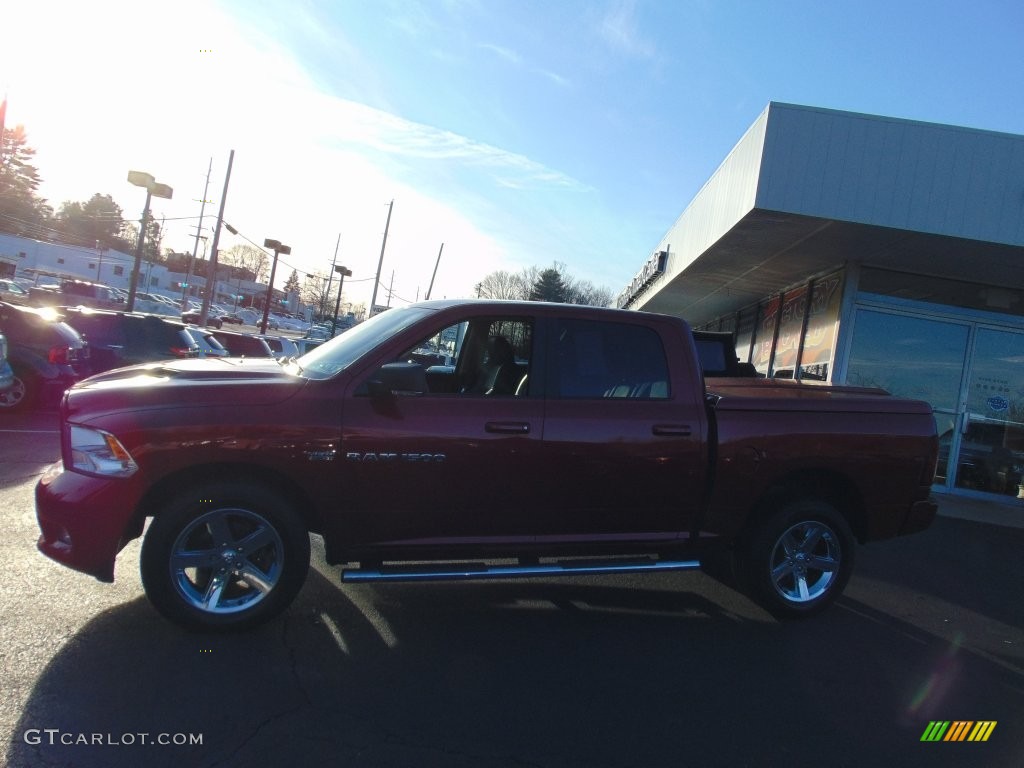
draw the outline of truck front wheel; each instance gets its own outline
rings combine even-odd
[[[187,628],[203,630],[235,630],[248,628],[267,621],[289,605],[305,581],[309,566],[310,548],[308,532],[288,503],[269,488],[254,488],[233,481],[205,484],[178,496],[156,515],[146,534],[141,553],[141,576],[149,602],[165,617]]]
[[[846,519],[831,505],[821,500],[801,500],[787,504],[755,528],[742,544],[739,563],[741,578],[749,593],[771,612],[779,617],[801,617],[818,613],[832,603],[842,592],[851,574],[854,556],[854,539]]]

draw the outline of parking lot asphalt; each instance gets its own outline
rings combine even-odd
[[[314,536],[311,575],[293,607],[280,619],[248,633],[225,635],[190,634],[163,620],[145,601],[138,575],[139,541],[131,542],[119,557],[115,584],[104,584],[51,562],[37,552],[32,492],[36,477],[60,452],[55,414],[0,418],[0,556],[5,564],[0,599],[0,765],[16,767],[317,765],[464,768],[627,768],[634,766],[797,766],[824,761],[837,766],[1019,766],[1024,752],[1024,611],[1019,587],[1024,581],[1024,533],[1014,527],[963,518],[972,511],[959,499],[940,498],[943,513],[927,531],[858,548],[855,572],[845,593],[831,610],[809,621],[779,622],[743,596],[704,573],[447,584],[345,585]],[[920,737],[932,720],[996,721],[991,740],[983,744],[923,744]]]
[[[943,516],[1007,527],[1024,528],[1024,499],[1016,499],[1009,497],[1005,500],[996,501],[946,493],[934,494],[939,506],[939,514]]]

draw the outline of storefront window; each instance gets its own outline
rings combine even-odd
[[[1018,494],[1024,470],[1024,334],[979,327],[970,371],[965,422],[959,453],[956,483],[957,487],[1014,496]]]
[[[1002,285],[988,285],[915,274],[911,276],[904,273],[865,267],[861,272],[858,286],[861,292],[895,297],[904,299],[992,312],[1024,315],[1024,290],[1018,287]]]
[[[786,293],[783,298],[779,330],[773,366],[773,377],[793,378],[799,351],[799,346],[806,309],[807,286],[803,285]]]
[[[812,291],[807,323],[800,360],[801,379],[824,381],[828,379],[830,362],[835,334],[841,308],[843,276],[841,272],[814,281]]]
[[[936,408],[956,410],[965,360],[969,329],[967,325],[863,309],[857,309],[847,373],[847,383],[860,386],[880,387],[896,395],[924,400]]]
[[[751,345],[752,344],[758,309],[756,305],[743,309],[738,313],[736,335],[736,350],[739,361],[745,363],[750,361]]]
[[[775,333],[775,327],[779,314],[780,298],[777,294],[766,302],[760,305],[756,327],[757,331],[753,353],[751,361],[759,373],[764,374],[768,373]]]

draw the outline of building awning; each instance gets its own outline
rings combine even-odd
[[[982,285],[1024,287],[1024,136],[773,103],[763,112],[654,250],[668,252],[663,273],[624,292],[621,300],[629,307],[678,315],[698,325],[752,303],[772,293],[851,262],[912,275],[927,275]]]

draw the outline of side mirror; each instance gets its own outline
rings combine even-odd
[[[425,369],[421,364],[412,362],[396,362],[382,366],[368,383],[369,395],[374,398],[390,398],[398,396],[421,396],[427,392],[428,388]]]

